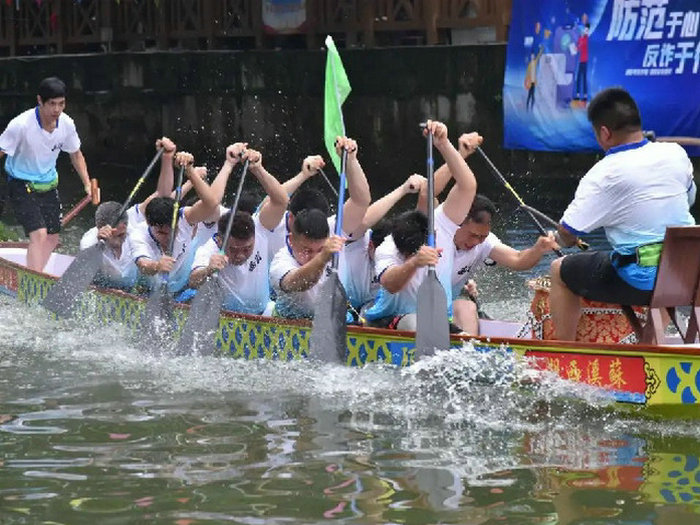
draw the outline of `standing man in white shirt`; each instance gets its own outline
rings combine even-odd
[[[74,122],[64,111],[66,103],[66,85],[57,77],[49,77],[40,82],[37,97],[37,106],[22,113],[12,120],[0,136],[0,158],[6,155],[5,170],[8,176],[8,195],[16,216],[29,239],[27,254],[27,266],[34,271],[42,271],[59,241],[61,206],[58,191],[58,174],[56,168],[56,160],[61,151],[68,152],[73,166],[80,177],[87,195],[91,195],[90,180],[85,159],[80,149],[81,144]]]
[[[574,341],[580,313],[582,296],[590,300],[627,305],[648,305],[653,292],[666,226],[694,225],[695,221],[689,211],[695,192],[692,165],[685,151],[678,144],[649,142],[643,135],[641,117],[634,99],[623,88],[608,88],[595,95],[588,108],[588,118],[593,127],[597,141],[606,154],[586,174],[579,183],[574,198],[565,211],[557,230],[564,246],[572,246],[579,236],[602,227],[613,251],[598,251],[567,255],[554,261],[551,266],[551,283],[550,304],[556,339]]]

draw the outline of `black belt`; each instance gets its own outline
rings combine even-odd
[[[612,256],[612,262],[616,264],[617,267],[623,267],[628,265],[633,264],[638,262],[638,258],[636,253],[631,254],[623,255],[617,252],[613,251]]]

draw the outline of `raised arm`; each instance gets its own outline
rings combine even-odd
[[[202,178],[198,171],[200,169],[193,167],[194,157],[186,152],[177,152],[175,159],[175,164],[178,168],[185,165],[185,172],[200,199],[192,206],[185,207],[183,211],[184,217],[190,225],[194,225],[211,217],[216,209],[219,203],[212,189]]]
[[[217,201],[217,205],[222,202],[225,192],[229,177],[233,169],[240,160],[246,151],[247,143],[238,142],[228,146],[225,151],[225,160],[219,172],[211,185],[211,189],[213,194],[213,198]]]
[[[475,177],[462,155],[452,144],[449,140],[446,126],[440,122],[428,121],[426,133],[430,131],[434,134],[434,145],[442,155],[455,181],[455,185],[450,191],[443,204],[443,211],[450,220],[456,224],[461,224],[468,213],[476,193],[477,185]],[[475,151],[477,144],[468,143],[469,149]]]
[[[277,179],[273,176],[263,167],[261,154],[255,150],[248,149],[246,155],[250,162],[249,166],[249,170],[261,184],[267,195],[267,199],[260,209],[259,216],[259,220],[263,227],[271,231],[279,224],[283,217],[286,210],[289,198],[284,189]]]
[[[345,137],[338,137],[336,141],[336,150],[341,157],[343,149],[347,150],[346,176],[348,189],[349,199],[345,203],[343,207],[343,218],[342,231],[346,232],[353,232],[359,228],[371,201],[371,196],[368,183],[366,177],[357,157],[358,151],[357,143],[352,139]]]
[[[303,160],[301,170],[298,174],[281,184],[285,194],[289,197],[307,180],[318,173],[325,166],[325,162],[320,155],[310,155]],[[266,195],[260,206],[261,210],[266,205],[269,199]]]
[[[161,159],[160,172],[156,191],[138,204],[139,212],[141,216],[145,216],[145,210],[149,202],[154,198],[159,196],[166,197],[170,197],[174,198],[173,189],[174,180],[173,169],[173,161],[176,150],[176,146],[173,141],[166,137],[163,137],[155,141],[155,149],[163,147],[163,153]],[[183,196],[185,193],[185,185],[183,185]]]
[[[422,186],[425,181],[425,177],[417,174],[413,174],[406,179],[406,181],[386,195],[373,203],[369,206],[365,214],[360,227],[355,231],[351,235],[353,239],[357,239],[361,237],[367,229],[369,229],[382,219],[392,208],[398,202],[406,195],[419,192]]]
[[[476,151],[476,145],[480,145],[484,139],[476,132],[462,134],[458,140],[458,146],[460,154],[466,159],[471,154]],[[445,163],[434,172],[434,192],[436,197],[442,193],[452,177],[448,164]],[[427,214],[427,185],[423,184],[419,193],[418,201],[416,205],[416,209]],[[437,202],[434,204],[437,206]]]
[[[159,178],[157,184],[156,193],[160,196],[165,197],[170,196],[174,183],[173,160],[176,150],[176,145],[172,140],[165,136],[156,141],[156,149],[163,148],[163,153],[161,159],[161,164]]]

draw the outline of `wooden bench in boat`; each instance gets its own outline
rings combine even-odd
[[[657,276],[647,315],[647,320],[643,325],[629,306],[623,306],[626,316],[634,328],[640,343],[647,344],[663,344],[668,341],[664,333],[666,324],[662,313],[666,312],[678,330],[684,344],[694,343],[699,336],[700,304],[700,226],[667,227],[659,263]],[[677,320],[677,311],[678,307],[690,307],[690,316],[687,329],[682,330]]]

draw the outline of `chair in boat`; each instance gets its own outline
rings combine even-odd
[[[700,226],[685,226],[681,227],[668,227],[666,231],[655,284],[648,310],[646,323],[642,324],[630,306],[621,306],[637,335],[640,344],[662,344],[666,343],[665,328],[667,322],[663,318],[662,312],[667,312],[685,344],[694,343],[699,336],[700,304]],[[690,316],[687,329],[682,330],[676,316],[678,307],[690,307]]]

